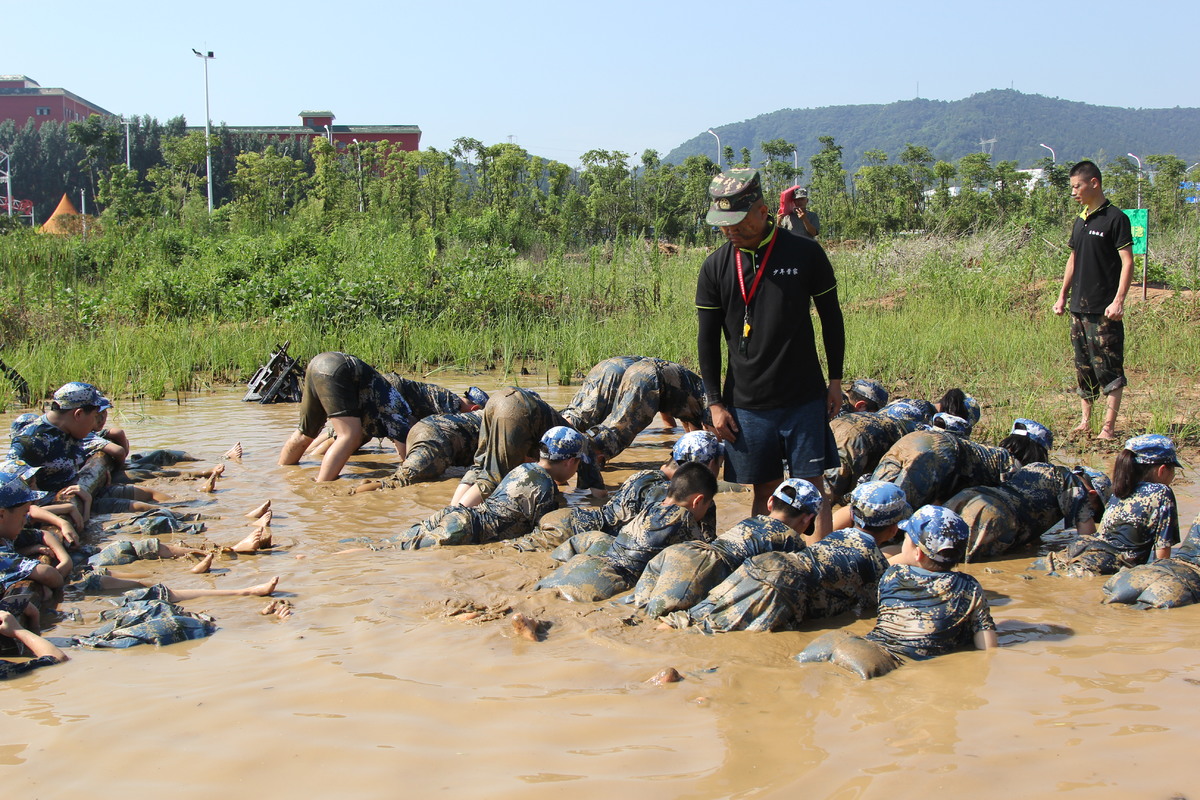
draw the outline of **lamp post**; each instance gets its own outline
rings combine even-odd
[[[710,128],[707,132],[715,137],[717,141],[717,165],[720,170],[721,164],[721,151],[722,153],[720,137],[714,130]]]
[[[361,146],[356,137],[351,140],[355,146],[356,156],[357,156],[358,176],[359,208],[361,214],[364,210],[363,179],[362,169]]]
[[[794,168],[794,178],[799,184],[798,151],[793,146]]]
[[[211,118],[209,103],[208,61],[214,58],[213,50],[202,53],[193,48],[192,52],[204,61],[205,91],[205,110],[206,114],[205,125],[205,143],[208,211],[211,216],[213,209],[213,192],[212,163],[210,143],[211,130],[210,132]]]
[[[1039,146],[1048,150],[1051,152],[1052,164],[1056,164],[1056,155],[1054,149],[1047,145],[1043,143],[1039,143]]]
[[[1137,183],[1137,208],[1141,209],[1141,194],[1140,187],[1142,168],[1142,164],[1139,158],[1135,155],[1131,153],[1127,153],[1127,155],[1136,161],[1138,166]]]

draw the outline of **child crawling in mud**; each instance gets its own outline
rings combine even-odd
[[[953,570],[964,556],[970,529],[959,516],[945,507],[926,505],[900,526],[905,532],[901,561],[888,568],[879,581],[878,618],[874,629],[862,638],[840,631],[822,635],[795,658],[802,663],[830,661],[866,679],[884,674],[910,660],[926,660],[972,644],[979,649],[991,649],[1000,646],[985,594],[975,577]]]

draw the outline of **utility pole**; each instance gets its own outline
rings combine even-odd
[[[213,51],[202,53],[193,48],[192,52],[204,61],[205,97],[205,143],[208,211],[211,216],[213,209],[213,190],[212,163],[210,143],[211,131],[211,116],[209,106],[208,62],[215,57]]]

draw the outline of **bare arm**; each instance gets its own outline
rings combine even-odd
[[[1125,299],[1131,285],[1134,263],[1131,247],[1125,247],[1118,251],[1122,267],[1117,290],[1113,302],[1104,310],[1105,317],[1116,322],[1123,318]]]
[[[15,639],[25,646],[27,650],[36,657],[52,657],[61,662],[66,661],[67,657],[63,651],[45,639],[23,628],[14,616],[6,611],[0,611],[0,635]]]
[[[74,567],[73,562],[62,541],[57,535],[52,532],[46,531],[43,534],[43,540],[45,544],[51,551],[57,562],[54,568],[57,570],[64,580],[70,575]]]
[[[1064,274],[1058,299],[1054,305],[1053,310],[1056,315],[1061,315],[1065,312],[1067,301],[1069,295],[1075,267],[1075,253],[1073,249],[1069,256],[1064,270]]]
[[[983,630],[974,634],[974,644],[977,649],[984,650],[999,648],[998,634],[995,630]]]
[[[79,542],[75,526],[68,520],[44,508],[35,505],[31,507],[28,513],[30,519],[40,523],[51,525],[57,528],[61,537],[68,544],[75,547]]]

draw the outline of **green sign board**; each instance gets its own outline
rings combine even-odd
[[[1147,250],[1148,224],[1148,209],[1123,209],[1124,213],[1128,216],[1131,224],[1133,241],[1132,253],[1136,255],[1145,254]]]

